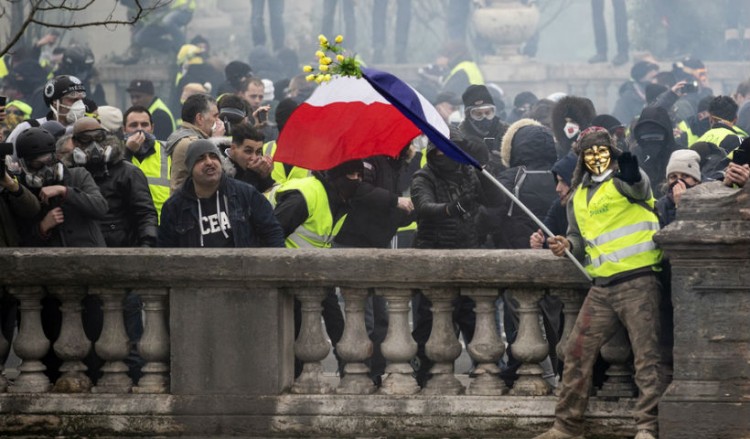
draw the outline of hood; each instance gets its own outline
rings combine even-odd
[[[578,123],[581,131],[589,127],[593,118],[596,116],[596,111],[592,101],[588,98],[573,96],[565,96],[558,101],[553,108],[551,120],[553,133],[557,142],[563,146],[564,150],[568,151],[574,140],[566,137],[564,132],[564,128],[566,124],[565,118],[568,117]]]
[[[502,163],[507,167],[525,166],[530,169],[549,169],[556,160],[556,153],[554,140],[551,131],[533,119],[521,119],[510,126],[503,138],[501,148]]]
[[[572,182],[573,176],[577,163],[577,156],[573,152],[569,152],[569,153],[559,160],[552,165],[551,172],[556,176],[560,176],[568,185],[568,186],[572,187]]]
[[[665,133],[668,146],[669,145],[674,143],[674,137],[672,127],[672,122],[667,110],[661,107],[646,107],[643,110],[633,130],[633,135],[637,142],[639,138],[639,133],[644,131],[650,125],[653,127],[655,125],[661,128]]]
[[[168,155],[172,155],[175,146],[178,142],[184,138],[192,136],[197,136],[200,138],[204,139],[208,137],[197,127],[187,122],[183,122],[182,126],[175,131],[167,138],[166,143],[166,147]]]

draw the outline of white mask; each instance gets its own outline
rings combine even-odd
[[[70,124],[74,123],[79,119],[85,116],[85,111],[86,107],[82,100],[76,100],[69,108],[69,110],[66,116],[66,121]]]
[[[567,122],[565,126],[564,125],[564,130],[565,134],[568,139],[572,139],[576,137],[579,133],[580,129],[579,125],[573,122]]]

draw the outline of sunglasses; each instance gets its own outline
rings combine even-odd
[[[476,121],[480,121],[483,119],[494,119],[496,112],[496,107],[493,105],[489,105],[485,106],[477,107],[472,108],[469,112],[470,117]]]
[[[107,134],[104,129],[97,129],[95,130],[85,131],[74,135],[73,139],[82,144],[89,144],[95,142],[103,142],[106,138]]]
[[[6,110],[6,114],[11,115],[19,116],[21,117],[25,116],[23,112],[19,110]]]

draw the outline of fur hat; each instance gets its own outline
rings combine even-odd
[[[185,164],[189,174],[191,174],[194,166],[198,159],[203,155],[207,153],[213,153],[219,158],[221,158],[221,153],[215,144],[209,140],[205,139],[199,139],[190,143],[187,150],[185,158]]]
[[[681,149],[673,152],[670,157],[669,161],[666,168],[666,178],[673,172],[678,172],[689,175],[697,181],[701,181],[700,161],[701,159],[700,155],[695,151],[688,149]]]
[[[580,153],[594,146],[607,146],[611,148],[614,144],[613,140],[609,132],[604,128],[596,126],[592,126],[581,132],[578,142],[578,151]]]

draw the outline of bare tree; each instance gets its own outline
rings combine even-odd
[[[169,4],[173,0],[132,0],[128,1],[129,14],[124,18],[115,18],[115,10],[119,2],[112,2],[112,9],[107,13],[92,17],[86,12],[95,0],[0,0],[0,21],[5,20],[11,22],[10,33],[4,44],[0,45],[0,57],[5,55],[24,35],[30,26],[34,25],[45,28],[60,29],[69,29],[102,26],[106,27],[122,25],[133,25],[150,13]]]

